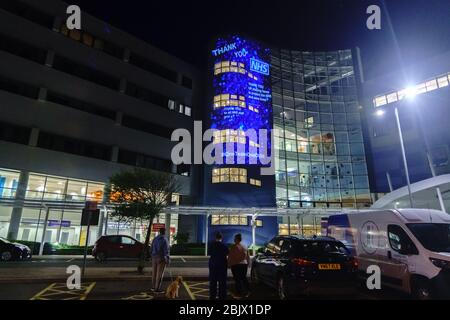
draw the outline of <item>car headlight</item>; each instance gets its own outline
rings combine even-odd
[[[450,262],[448,261],[434,258],[430,258],[430,261],[437,267],[443,269],[450,269]]]

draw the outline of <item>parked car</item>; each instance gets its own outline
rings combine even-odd
[[[379,265],[381,272],[381,286],[391,287],[410,294],[417,299],[443,298],[450,299],[450,215],[441,211],[426,209],[392,209],[390,210],[374,210],[333,215],[328,218],[327,227],[328,235],[340,240],[351,250],[353,255],[357,257],[361,271],[365,273],[369,265]]]
[[[139,258],[143,250],[144,244],[133,238],[129,236],[123,235],[110,235],[106,236],[103,236],[98,239],[94,245],[92,253],[96,260],[100,262],[110,258]],[[150,247],[147,256],[149,257]]]
[[[21,244],[17,243],[13,243],[4,238],[0,238],[0,261],[21,260],[29,260],[32,258],[32,254],[31,250],[28,246]]]
[[[357,261],[351,256],[349,251],[342,242],[329,238],[305,238],[293,236],[279,236],[272,239],[257,255],[252,262],[251,273],[252,282],[265,284],[276,289],[280,299],[285,299],[298,294],[308,294],[334,288],[340,292],[346,291],[351,292],[355,287],[357,276]]]

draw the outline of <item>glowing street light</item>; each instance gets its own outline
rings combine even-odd
[[[386,112],[382,109],[380,109],[376,111],[375,114],[375,115],[380,117],[384,115],[385,113]]]

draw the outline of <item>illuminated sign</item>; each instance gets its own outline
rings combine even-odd
[[[266,75],[269,75],[269,64],[258,60],[253,58],[251,58],[250,61],[250,67],[251,71],[252,71]]]
[[[268,133],[267,137],[268,143],[265,152],[261,152],[260,141],[248,138],[244,141],[240,139],[224,137],[220,142],[226,144],[227,151],[223,153],[224,159],[224,164],[231,164],[230,157],[245,157],[246,164],[255,163],[249,159],[258,159],[260,164],[266,164],[263,160],[267,158],[270,153],[270,136],[272,113],[272,104],[270,72],[270,50],[262,46],[257,42],[237,36],[231,36],[224,38],[219,38],[216,42],[215,49],[211,50],[213,63],[213,93],[211,101],[211,128],[224,132],[228,130],[238,130],[242,131],[266,129]],[[245,142],[245,148],[244,152],[236,146],[231,153],[226,142],[236,142],[241,145]],[[259,135],[257,139],[262,139]]]

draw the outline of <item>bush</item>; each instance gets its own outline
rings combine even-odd
[[[43,255],[84,255],[84,246],[61,244],[44,243]],[[38,255],[40,247],[40,242],[25,241],[19,240],[9,240],[12,242],[19,243],[28,246],[32,251],[33,255]],[[88,246],[88,252],[87,250],[88,255],[91,255],[93,246]]]

